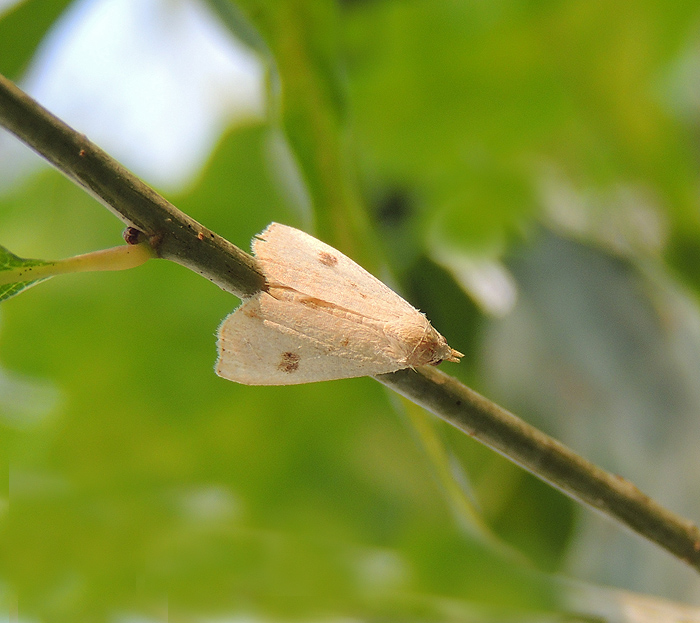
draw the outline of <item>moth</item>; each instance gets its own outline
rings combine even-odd
[[[273,222],[252,240],[252,249],[266,280],[266,288],[242,303],[219,327],[216,373],[223,378],[249,385],[288,385],[380,374],[427,364],[436,365],[443,361],[458,362],[463,355],[449,346],[444,337],[435,330],[425,316],[388,287],[341,252],[298,229]]]

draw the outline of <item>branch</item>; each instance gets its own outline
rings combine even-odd
[[[644,537],[658,544],[700,571],[700,530],[691,522],[669,511],[644,494],[630,482],[620,476],[608,473],[575,453],[570,449],[436,368],[423,367],[416,371],[408,369],[375,377],[380,382],[440,417],[444,420],[507,458],[574,499],[616,519]]]
[[[98,147],[45,109],[6,78],[0,74],[0,124],[20,139],[70,179],[83,188],[127,224],[145,233],[160,258],[171,260],[196,272],[222,288],[243,299],[262,289],[264,278],[257,269],[254,258],[180,211]]]
[[[607,473],[507,411],[437,369],[426,367],[416,371],[406,370],[376,377],[378,381],[410,399],[570,496],[617,520],[700,571],[700,531],[694,524],[662,507],[621,477]],[[93,195],[126,223],[143,231],[149,236],[158,256],[184,265],[240,297],[251,296],[262,288],[265,280],[256,268],[255,259],[181,212],[97,147],[40,106],[5,78],[0,75],[0,123],[66,175]]]

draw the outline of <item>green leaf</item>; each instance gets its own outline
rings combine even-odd
[[[18,79],[29,63],[36,50],[37,46],[51,28],[60,14],[69,6],[71,0],[26,0],[1,16],[0,23],[0,73],[12,79]]]
[[[12,253],[4,247],[0,245],[0,272],[19,269],[34,266],[39,266],[48,264],[49,263],[41,260],[27,259],[20,258]],[[45,280],[45,278],[26,281],[19,281],[7,284],[0,285],[0,302],[4,301],[18,294],[41,281]]]

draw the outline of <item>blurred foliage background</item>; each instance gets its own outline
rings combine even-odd
[[[403,292],[466,357],[446,370],[611,471],[622,474],[665,505],[697,522],[700,518],[700,313],[698,129],[700,118],[700,3],[423,0],[78,0],[27,0],[0,5],[0,70],[168,196],[175,205],[242,248],[273,219],[304,228],[344,251]],[[574,503],[470,439],[425,415],[367,378],[292,387],[254,388],[235,385],[213,375],[216,327],[239,301],[177,265],[153,261],[127,273],[67,276],[43,284],[2,305],[0,320],[0,447],[9,470],[1,510],[0,592],[23,621],[395,620],[510,620],[518,613],[554,613],[568,606],[563,576],[700,604],[698,576],[658,549]],[[2,133],[0,145],[0,243],[23,257],[58,258],[118,244],[122,226],[113,216]],[[464,508],[473,502],[502,545],[479,538]]]

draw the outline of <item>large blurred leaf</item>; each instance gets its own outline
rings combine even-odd
[[[581,185],[615,184],[617,180],[645,179],[663,199],[679,228],[696,236],[699,228],[694,198],[686,194],[696,178],[697,164],[691,137],[659,97],[659,76],[672,69],[673,55],[694,40],[697,3],[646,2],[612,9],[604,3],[526,3],[509,1],[486,5],[477,3],[415,0],[408,2],[349,2],[342,21],[348,59],[348,89],[362,165],[374,183],[405,184],[427,198],[425,220],[439,219],[444,234],[466,246],[492,245],[537,215],[534,199],[541,163],[553,160]]]
[[[70,0],[25,0],[0,18],[0,73],[12,79],[17,79],[26,67],[37,46],[60,13],[70,4]]]
[[[606,469],[632,479],[645,493],[687,518],[700,515],[700,480],[690,476],[698,471],[697,441],[700,437],[700,421],[697,416],[700,399],[700,314],[696,303],[671,279],[646,265],[641,268],[593,248],[543,232],[537,244],[522,250],[510,262],[520,285],[520,300],[509,317],[489,322],[484,335],[482,369],[492,395]],[[697,572],[666,555],[657,547],[612,526],[608,520],[582,509],[567,562],[577,576],[639,591],[664,594],[681,599],[697,593],[699,586]]]

